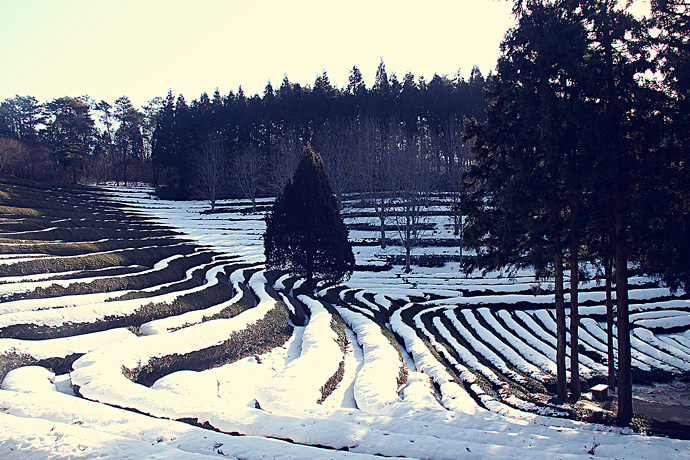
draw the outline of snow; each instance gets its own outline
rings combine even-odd
[[[4,354],[8,352],[14,352],[29,355],[40,360],[41,359],[52,357],[64,357],[74,354],[83,354],[110,343],[117,343],[135,336],[132,332],[124,328],[119,328],[103,331],[61,338],[42,340],[38,341],[34,340],[23,340],[7,338],[0,339],[0,354]]]
[[[134,369],[158,357],[188,353],[217,345],[262,319],[282,300],[290,306],[290,293],[282,292],[277,299],[268,294],[261,237],[265,225],[261,214],[199,214],[207,205],[201,202],[182,203],[153,200],[146,189],[111,189],[113,198],[180,230],[186,238],[255,266],[233,270],[229,277],[236,296],[225,303],[143,324],[140,337],[123,328],[59,339],[33,341],[0,338],[0,353],[14,352],[40,359],[81,353],[70,374],[56,375],[41,366],[24,366],[7,373],[0,391],[0,451],[2,458],[191,458],[219,457],[240,459],[363,459],[387,457],[438,459],[493,459],[690,458],[690,442],[632,434],[630,430],[538,415],[523,401],[505,401],[478,385],[477,371],[498,384],[494,370],[457,342],[446,325],[453,325],[494,368],[510,373],[510,365],[540,380],[554,372],[555,338],[537,323],[554,326],[547,309],[528,311],[491,310],[479,305],[527,302],[539,308],[553,301],[552,296],[523,294],[536,286],[528,271],[520,271],[514,281],[498,273],[464,276],[453,263],[439,268],[414,268],[413,273],[404,273],[399,266],[385,272],[355,272],[340,295],[341,302],[334,305],[346,325],[347,348],[342,350],[323,296],[299,295],[298,300],[311,312],[305,326],[297,326],[284,346],[207,370],[171,372],[149,387],[130,381],[123,373],[123,367]],[[189,290],[129,301],[105,302],[105,295],[68,296],[29,302],[0,302],[0,327],[23,322],[48,325],[92,321],[114,314],[126,314],[144,303],[171,301],[177,296],[212,286],[229,263],[222,258],[204,266],[205,284]],[[690,361],[690,334],[661,335],[639,326],[633,335],[640,365],[687,371]],[[666,322],[661,327],[683,326],[688,317],[679,300],[655,301],[669,292],[663,289],[636,289],[631,297],[641,301],[634,324]],[[258,297],[257,305],[231,318],[201,321],[240,299],[242,282]],[[1,293],[20,292],[53,283],[38,276],[0,279]],[[375,263],[396,250],[359,246],[358,263]],[[583,317],[588,348],[601,347],[601,326],[591,318]],[[400,352],[372,317],[388,309],[394,310],[387,325],[398,337]],[[321,387],[337,372],[342,361],[345,373],[333,393],[320,403]],[[583,357],[584,372],[600,372],[605,366]],[[440,337],[425,328],[420,315],[429,314]],[[426,343],[457,369],[458,377],[453,376]],[[461,363],[443,349],[441,337],[452,345]],[[603,303],[601,292],[591,292],[581,298]],[[219,432],[179,421],[184,419],[212,425]],[[421,305],[410,326],[402,316]],[[409,374],[403,386],[397,380],[402,368]],[[460,323],[459,314],[471,326],[478,339]],[[490,292],[485,296],[463,294],[463,290]],[[454,248],[418,248],[414,251],[446,251]],[[286,281],[284,276],[273,286],[280,290]],[[604,305],[585,307],[599,313]],[[357,238],[370,237],[366,232],[357,232]],[[358,304],[347,304],[349,294]]]
[[[175,291],[170,293],[126,300],[107,301],[129,292],[129,290],[88,294],[59,296],[55,298],[29,299],[13,301],[2,304],[4,308],[0,308],[0,327],[5,327],[12,324],[33,324],[49,326],[58,326],[68,323],[87,323],[101,320],[108,316],[127,315],[147,304],[160,302],[171,303],[176,299],[184,295],[191,294],[218,284],[218,275],[224,271],[225,266],[216,266],[211,268],[206,272],[204,285],[184,290]],[[156,289],[168,286],[174,283],[167,283],[153,288],[142,289],[141,292],[152,292]],[[162,260],[166,264],[177,256]],[[187,274],[185,279],[191,278],[192,268]]]
[[[301,349],[299,357],[293,360],[269,380],[265,386],[259,391],[256,398],[262,408],[276,414],[293,415],[300,414],[311,415],[323,412],[317,404],[322,395],[320,390],[330,377],[336,373],[340,362],[344,360],[344,356],[337,343],[337,334],[330,326],[331,316],[320,302],[306,296],[298,297],[310,310],[310,321],[301,333]]]

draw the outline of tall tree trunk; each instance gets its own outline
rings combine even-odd
[[[607,350],[608,372],[608,385],[612,390],[616,386],[614,346],[613,339],[614,312],[612,298],[612,261],[610,256],[604,257],[606,293],[607,328]]]
[[[154,164],[156,163],[151,162],[152,166],[152,171],[153,187],[156,188],[158,187],[158,171],[159,173],[158,167]]]
[[[464,241],[464,233],[463,235],[464,230],[462,227],[462,223],[461,226],[459,236],[459,263],[462,265],[464,261],[464,255],[463,251]],[[459,218],[462,219],[462,216]]]
[[[622,200],[619,193],[616,197],[615,211],[616,227],[616,294],[618,333],[618,409],[617,417],[619,425],[629,425],[632,419],[633,410],[632,401],[631,349],[628,300],[627,259],[627,237],[625,217]]]
[[[406,252],[405,257],[405,261],[406,265],[405,272],[408,273],[411,271],[411,259],[412,237],[412,227],[413,223],[410,214],[409,208],[405,210],[406,215],[405,216],[404,241],[405,250]]]
[[[571,380],[570,391],[574,400],[578,400],[581,394],[579,366],[579,335],[578,331],[579,325],[578,298],[578,246],[577,242],[572,242],[570,249],[570,336],[571,358]]]
[[[313,274],[313,269],[314,265],[313,256],[309,254],[307,255],[306,272],[306,279],[305,283],[306,287],[309,292],[314,291],[315,285]]]
[[[385,205],[383,196],[377,197],[374,193],[373,200],[376,214],[379,220],[380,238],[380,247],[384,250],[386,247],[386,231],[385,227],[386,217]]]
[[[556,355],[557,375],[557,401],[562,402],[566,401],[567,395],[566,362],[566,336],[565,313],[563,289],[563,263],[561,250],[558,248],[554,257],[555,295],[556,318],[557,326],[557,351]]]
[[[380,224],[380,247],[383,249],[387,248],[386,247],[386,237],[385,220],[385,216],[382,209],[378,212]]]

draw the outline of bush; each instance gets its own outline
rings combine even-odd
[[[339,213],[337,205],[327,178],[321,157],[307,144],[293,178],[285,187],[281,195],[275,202],[271,212],[267,217],[266,230],[264,234],[264,248],[267,268],[284,270],[297,276],[304,276],[308,286],[312,286],[314,278],[319,278],[334,282],[340,281],[351,274],[355,261],[351,246],[348,240],[348,232]]]
[[[145,364],[134,369],[129,369],[123,366],[123,375],[135,382],[149,387],[159,379],[171,373],[183,370],[200,371],[219,366],[251,356],[264,353],[275,347],[281,346],[291,337],[293,329],[289,322],[289,310],[283,302],[277,302],[275,306],[261,319],[242,330],[233,332],[227,340],[219,344],[185,354],[174,354],[152,358]]]
[[[180,296],[171,303],[161,302],[156,303],[151,302],[126,315],[109,315],[97,321],[84,323],[64,323],[58,326],[51,326],[31,324],[16,324],[0,329],[0,338],[13,338],[29,340],[39,340],[72,336],[122,327],[132,327],[137,328],[146,322],[180,314],[190,311],[204,309],[231,299],[234,293],[227,281],[227,275],[219,274],[220,282],[206,289]]]
[[[177,244],[169,246],[148,249],[143,251],[138,248],[124,249],[116,253],[103,253],[91,254],[83,256],[52,258],[42,258],[0,265],[0,276],[13,276],[71,271],[76,270],[94,270],[116,266],[142,265],[150,267],[164,258],[177,254],[189,254],[194,252],[196,248],[190,244]]]

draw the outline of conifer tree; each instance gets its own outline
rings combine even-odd
[[[552,269],[554,278],[557,348],[556,352],[557,382],[557,400],[563,402],[567,397],[566,352],[566,320],[565,315],[563,257],[574,227],[568,222],[579,207],[577,195],[581,188],[579,176],[587,173],[576,149],[578,114],[582,113],[578,93],[581,89],[579,70],[587,53],[586,31],[578,26],[580,17],[565,9],[537,0],[528,4],[520,17],[518,26],[507,33],[502,44],[502,54],[487,93],[490,102],[486,123],[471,122],[466,127],[467,138],[473,140],[476,157],[467,177],[477,196],[469,198],[473,206],[468,206],[468,240],[474,243],[477,253],[475,263],[486,268],[496,269],[508,265],[518,267],[533,266],[541,275]],[[578,380],[579,361],[574,351],[571,376]],[[575,350],[578,321],[575,317],[571,331]],[[575,399],[579,396],[579,380],[571,385]]]
[[[640,234],[636,228],[649,222],[648,216],[639,219],[635,207],[650,189],[639,179],[654,168],[654,158],[647,154],[647,144],[655,137],[648,119],[654,112],[645,105],[655,97],[636,79],[651,66],[645,58],[646,28],[620,8],[617,1],[574,0],[570,1],[529,0],[515,3],[519,25],[508,32],[501,46],[502,54],[488,91],[489,103],[486,124],[469,123],[466,136],[473,140],[476,158],[469,176],[478,196],[470,200],[477,205],[469,212],[469,233],[478,243],[476,263],[493,268],[508,263],[518,266],[531,265],[539,271],[547,268],[547,255],[553,259],[557,332],[557,399],[563,401],[567,394],[565,384],[565,321],[563,295],[563,257],[566,247],[570,247],[571,282],[572,396],[579,397],[578,359],[577,269],[580,247],[597,250],[591,243],[593,234],[602,242],[599,255],[610,260],[615,250],[618,351],[618,422],[627,425],[632,417],[630,334],[628,314],[627,267],[630,252],[629,245]]]
[[[267,218],[267,227],[264,236],[264,246],[267,268],[285,270],[295,275],[306,277],[308,287],[312,289],[316,277],[333,282],[341,281],[351,273],[354,265],[354,256],[349,242],[347,229],[338,211],[337,204],[327,178],[321,156],[307,144],[293,178],[285,187]]]

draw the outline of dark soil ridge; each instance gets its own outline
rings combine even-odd
[[[14,240],[23,241],[33,239],[44,243],[79,242],[95,241],[105,239],[130,239],[138,236],[147,238],[158,237],[162,238],[171,237],[179,237],[181,233],[162,227],[157,227],[154,223],[144,224],[133,222],[125,226],[105,226],[98,222],[92,222],[90,226],[68,227],[60,227],[38,220],[30,229],[0,233],[0,237],[4,240]]]
[[[290,277],[282,283],[285,288],[279,291],[287,297],[290,304],[293,307],[290,311],[290,321],[297,326],[305,326],[310,315],[308,308],[300,301],[292,295],[292,289],[298,278],[294,277]],[[272,297],[276,299],[281,299],[280,295],[275,287],[277,280],[287,272],[276,270],[267,270],[263,273],[267,281],[266,288],[266,292]]]
[[[231,273],[238,265],[232,261],[239,257],[231,256],[218,258],[216,254],[203,252],[187,257],[174,260],[173,263],[180,260],[182,265],[176,268],[172,274],[166,274],[165,278],[162,277],[154,282],[142,283],[142,287],[136,287],[132,291],[117,297],[106,299],[106,302],[135,299],[149,298],[189,290],[204,285],[209,271],[220,266],[224,266],[225,273]],[[184,279],[185,275],[188,270],[193,270],[191,277],[188,279]],[[199,255],[199,259],[191,260],[185,260],[194,258]],[[143,291],[144,288],[148,288],[148,291]]]
[[[523,382],[517,382],[507,375],[481,354],[474,351],[466,340],[453,326],[451,320],[444,315],[434,315],[430,313],[422,314],[421,318],[430,334],[434,335],[435,339],[447,349],[455,351],[435,327],[430,317],[434,316],[439,318],[453,337],[457,341],[472,353],[477,360],[492,371],[497,378],[498,382],[492,381],[489,376],[468,366],[464,363],[467,368],[472,370],[475,377],[481,376],[483,380],[491,387],[491,391],[486,393],[496,395],[504,404],[511,405],[506,400],[511,396],[516,396],[525,401],[543,407],[543,401],[534,395],[545,393],[546,388],[527,375],[522,372],[512,363],[506,360],[506,364],[511,371],[522,378]],[[492,351],[502,356],[489,344],[484,342],[469,325],[464,317],[460,317],[455,311],[456,317],[476,340],[480,341]],[[458,355],[454,353],[454,358],[462,362]]]
[[[517,368],[517,366],[505,358],[505,361],[512,370],[527,379],[528,383],[524,384],[529,393],[546,393],[546,384],[556,384],[556,377],[550,376],[544,381],[540,381]],[[470,310],[471,313],[479,323],[483,327],[505,346],[509,348],[514,352],[546,374],[548,373],[533,363],[526,357],[522,355],[517,347],[508,340],[507,340],[500,334],[486,321],[486,319],[475,310]],[[485,346],[489,347],[496,354],[503,357],[503,354],[496,347],[489,343],[484,342]],[[585,388],[588,389],[588,384],[585,384]],[[458,316],[457,310],[455,315]],[[476,333],[473,329],[472,333]],[[477,334],[478,339],[480,339]]]
[[[149,269],[150,268],[139,265],[131,265],[129,266],[117,266],[94,270],[74,271],[67,274],[56,274],[42,279],[45,281],[70,280],[77,280],[81,278],[88,278],[101,276],[104,277],[120,275],[132,275]],[[0,280],[0,284],[7,284],[12,282]]]

